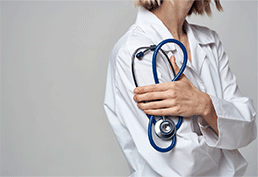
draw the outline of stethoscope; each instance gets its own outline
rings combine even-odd
[[[166,39],[161,42],[156,46],[157,45],[152,45],[148,47],[141,47],[135,50],[135,51],[132,56],[132,73],[135,86],[138,87],[138,86],[135,75],[134,68],[134,61],[135,57],[141,60],[145,53],[146,53],[150,51],[154,51],[152,61],[152,69],[155,83],[158,84],[159,82],[157,74],[156,62],[156,58],[159,51],[160,50],[165,56],[168,61],[174,75],[175,76],[172,81],[177,81],[183,73],[186,67],[187,61],[187,52],[185,47],[180,41],[173,39]],[[182,117],[178,116],[178,121],[176,125],[171,117],[167,116],[158,116],[150,115],[146,114],[149,119],[148,128],[148,137],[149,141],[153,148],[160,152],[167,152],[173,149],[176,143],[176,132],[180,127],[182,123],[183,119]],[[184,58],[183,63],[178,73],[179,74],[176,74],[169,58],[167,55],[161,48],[165,43],[174,43],[178,45],[182,50],[184,55]],[[157,146],[153,139],[152,132],[152,128],[154,124],[154,129],[157,136],[162,139],[165,140],[172,140],[171,144],[168,147],[164,148]],[[140,51],[140,50],[144,50],[145,51]]]

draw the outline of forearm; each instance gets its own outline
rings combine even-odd
[[[200,111],[199,115],[203,117],[204,120],[216,133],[218,136],[217,118],[217,115],[211,99],[209,95],[207,93],[201,92],[200,95],[201,95],[200,98],[201,103],[200,106]]]

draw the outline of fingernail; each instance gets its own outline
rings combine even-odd
[[[136,93],[139,93],[139,91],[140,90],[136,89],[135,88],[134,93],[138,94]]]

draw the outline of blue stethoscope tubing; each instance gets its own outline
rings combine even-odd
[[[160,83],[159,82],[157,74],[156,61],[157,56],[158,52],[164,44],[169,43],[175,43],[180,47],[183,52],[184,56],[183,63],[178,73],[172,80],[172,81],[176,81],[180,78],[184,71],[186,67],[187,63],[187,52],[185,46],[179,41],[175,39],[167,39],[165,40],[164,40],[157,45],[154,51],[153,55],[152,66],[154,79],[156,84]]]
[[[179,71],[172,80],[172,81],[176,81],[180,78],[184,71],[186,67],[187,63],[187,58],[188,58],[186,49],[184,45],[179,41],[175,39],[167,39],[162,41],[156,46],[150,46],[150,50],[152,50],[154,49],[152,61],[152,69],[155,83],[157,84],[159,83],[156,65],[156,60],[159,50],[161,50],[163,54],[165,54],[165,55],[168,60],[173,71],[174,72],[172,65],[166,54],[164,52],[161,48],[164,44],[169,43],[174,43],[178,45],[181,49],[183,52],[184,57],[182,66],[181,67]],[[148,137],[149,141],[153,148],[160,152],[167,152],[173,149],[176,143],[176,134],[172,137],[172,141],[170,145],[168,147],[164,148],[157,146],[153,139],[152,132],[152,126],[156,123],[155,116],[146,114],[149,119],[148,128]],[[132,67],[132,71],[133,77],[136,87],[138,87],[135,76],[134,71],[134,59],[135,55],[138,51],[139,50],[143,48],[140,48],[136,50],[137,51],[133,54]],[[183,118],[179,116],[179,117],[178,121],[176,125],[176,129],[177,131],[180,127],[183,121]],[[141,58],[144,54],[143,52],[139,52]]]
[[[187,52],[185,47],[180,41],[173,39],[166,39],[159,43],[156,47],[153,54],[152,65],[153,74],[155,83],[158,84],[159,82],[157,72],[156,64],[156,60],[158,52],[164,44],[169,43],[175,43],[182,49],[184,56],[183,64],[182,65],[179,71],[176,76],[172,79],[172,81],[176,81],[180,78],[184,71],[186,67],[187,61]],[[152,127],[155,122],[154,116],[153,115],[151,116],[148,115],[149,119],[148,130],[148,136],[150,143],[153,147],[155,149],[160,152],[167,152],[173,149],[176,143],[176,136],[173,136],[172,140],[171,145],[166,148],[161,148],[156,145],[153,139],[152,134]],[[180,127],[183,121],[183,117],[179,117],[179,119],[176,125],[176,129],[177,131]]]

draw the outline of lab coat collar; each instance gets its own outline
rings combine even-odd
[[[157,16],[148,10],[147,10],[143,8],[139,7],[136,22],[140,27],[145,32],[147,36],[151,38],[153,43],[157,45],[160,42],[165,39],[172,38],[174,38],[167,28]],[[193,30],[193,28],[198,28],[198,27],[190,25],[189,25],[187,21],[185,26],[188,36],[189,36],[191,32],[197,42],[198,43],[202,45],[207,45],[213,43],[215,43],[214,38],[210,37],[213,35],[203,35],[203,31],[199,29],[200,30]],[[175,45],[177,44],[173,44],[171,45],[165,45],[161,48],[164,50],[175,50]]]
[[[214,43],[215,43],[215,38],[210,37],[213,36],[212,34],[208,35],[205,33],[210,32],[211,34],[211,31],[205,31],[204,33],[203,29],[196,25],[189,25],[188,22],[186,22],[185,29],[188,36],[188,38],[192,36],[197,43],[201,45],[208,45]],[[207,35],[204,35],[205,34]]]
[[[150,11],[140,7],[138,11],[136,22],[139,26],[151,40],[152,40],[153,44],[157,45],[159,43],[163,40],[165,39],[174,38],[166,27],[158,17]],[[175,44],[169,44],[171,45],[166,45],[162,46],[162,49],[165,51],[173,51],[177,48],[175,48]]]
[[[167,28],[157,16],[148,10],[145,9],[140,7],[138,11],[136,22],[139,26],[144,32],[151,40],[156,45],[162,41],[162,40],[170,38],[174,38]],[[206,56],[206,53],[202,48],[203,45],[207,45],[215,42],[214,38],[209,37],[213,35],[203,35],[208,32],[207,31],[203,31],[203,28],[199,28],[199,27],[194,25],[190,25],[186,21],[185,28],[185,29],[187,33],[190,45],[190,47],[193,41],[198,44],[193,50],[198,50],[194,53],[198,53],[198,56],[194,56],[192,53],[192,64],[191,62],[187,62],[187,66],[189,67],[198,74],[199,74],[202,66],[202,64]],[[170,51],[172,52],[176,50],[176,44],[172,43],[171,44],[162,46],[162,49],[167,52]],[[181,65],[183,61],[176,59],[177,63]]]
[[[205,59],[207,55],[203,48],[204,45],[206,45],[216,42],[208,35],[203,35],[206,33],[202,32],[204,31],[193,29],[198,27],[197,26],[189,25],[188,26],[188,22],[186,26],[186,31],[188,36],[189,46],[190,44],[192,62],[188,62],[187,65],[188,66],[195,72],[199,75],[202,67],[203,62]],[[184,61],[179,60],[179,63],[181,63]]]

